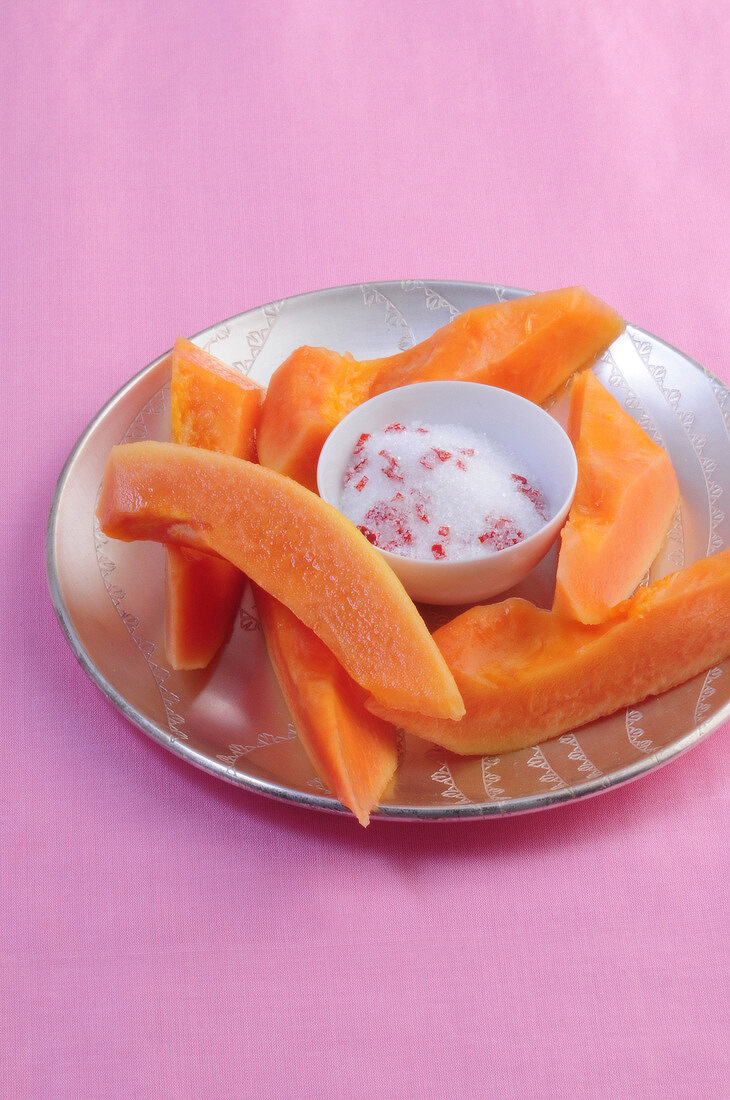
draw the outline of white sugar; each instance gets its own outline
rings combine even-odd
[[[536,479],[523,463],[482,434],[459,425],[396,424],[360,437],[346,472],[339,507],[375,545],[403,556],[427,560],[442,559],[457,560],[492,554],[536,533],[547,519],[547,506]]]

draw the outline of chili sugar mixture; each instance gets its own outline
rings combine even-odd
[[[517,460],[484,435],[463,426],[393,423],[377,432],[360,435],[344,477],[340,508],[372,543],[383,550],[417,559],[468,559],[491,554],[516,544],[538,531],[548,518],[546,501],[534,477]]]

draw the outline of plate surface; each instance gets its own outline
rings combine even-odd
[[[229,643],[209,670],[179,673],[167,668],[163,643],[163,549],[156,544],[115,542],[102,535],[93,515],[109,448],[120,442],[169,438],[169,364],[163,356],[131,380],[96,416],[70,456],[58,483],[49,523],[47,553],[50,590],[61,624],[81,665],[117,707],[151,737],[190,762],[230,782],[267,795],[330,811],[344,811],[315,775],[297,739],[267,657],[261,629],[249,590],[245,593]],[[730,715],[730,661],[676,689],[532,749],[496,756],[461,758],[414,738],[403,737],[400,769],[376,816],[392,818],[449,819],[531,811],[600,792],[659,766],[699,741]],[[730,521],[722,509],[730,477],[730,392],[717,380],[675,348],[630,325],[594,369],[600,380],[652,437],[670,452],[681,486],[681,508],[647,582],[728,545]],[[367,359],[410,347],[469,307],[525,295],[525,290],[473,283],[405,281],[336,288],[278,301],[240,315],[199,334],[194,341],[264,385],[284,358],[300,344],[322,345]],[[546,606],[551,602],[556,550],[513,592]],[[550,410],[563,423],[568,395],[562,394]],[[446,621],[454,611],[438,608],[439,621]]]

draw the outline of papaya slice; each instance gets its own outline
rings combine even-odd
[[[446,722],[398,712],[369,699],[367,706],[372,712],[419,736],[460,754],[499,753],[529,747],[676,686],[730,656],[730,550],[725,550],[639,590],[634,597],[620,604],[605,623],[587,626],[517,598],[471,609],[436,631],[434,637],[454,674],[467,708],[465,716],[458,722]]]
[[[312,491],[317,492],[316,470],[320,452],[329,433],[344,416],[367,398],[375,368],[359,363],[350,354],[342,355],[328,349],[304,346],[295,350],[274,373],[270,381],[262,412],[258,440],[259,461],[266,466],[295,479]]]
[[[265,392],[261,386],[186,339],[178,336],[174,345],[172,359],[171,412],[173,442],[244,457],[255,456],[255,436]]]
[[[589,371],[576,378],[572,386],[568,430],[578,458],[578,478],[575,497],[561,536],[553,611],[589,624],[604,621],[614,606],[630,596],[661,548],[679,502],[679,484],[669,456],[642,429]]]
[[[367,694],[347,673],[321,640],[276,599],[257,588],[256,599],[271,661],[300,739],[315,770],[339,800],[353,812],[362,825],[368,825],[371,812],[398,766],[395,728],[370,713],[363,704]],[[358,389],[358,363],[350,356],[307,346],[297,349],[274,374],[268,390],[272,395],[268,410],[276,407],[276,414],[262,417],[258,446],[262,462],[316,492],[316,471],[319,454],[328,434],[343,415],[367,396],[368,378],[364,387]]]
[[[416,608],[395,574],[357,528],[334,508],[291,479],[247,461],[222,454],[174,444],[143,442],[114,447],[107,461],[97,512],[102,529],[111,537],[127,540],[150,539],[216,554],[228,560],[288,608],[325,643],[352,678],[387,706],[458,719],[465,708],[449,670]]]
[[[316,771],[340,801],[351,810],[363,826],[367,826],[372,811],[395,772],[397,764],[397,741],[395,727],[371,714],[365,707],[366,692],[351,679],[326,646],[283,605],[262,590],[257,588],[255,594],[271,661],[301,741]]]
[[[509,390],[536,403],[544,402],[575,372],[593,363],[624,329],[624,322],[613,309],[581,287],[550,291],[467,310],[426,340],[405,352],[367,364],[376,374],[370,395],[415,382],[443,380],[460,380],[484,383]]]
[[[255,458],[255,432],[264,395],[262,388],[189,341],[180,337],[175,342],[172,355],[171,405],[172,441],[251,459]],[[246,577],[234,566],[218,558],[189,549],[169,547],[166,557],[165,592],[165,646],[168,659],[174,669],[194,669],[206,667],[227,637],[240,600]]]
[[[591,364],[624,329],[624,322],[614,310],[579,286],[479,307],[467,311],[411,349],[386,358],[361,361],[319,348],[300,348],[273,374],[264,403],[259,434],[259,459],[264,465],[290,476],[315,490],[317,461],[325,439],[334,426],[357,405],[375,394],[411,383],[436,380],[460,380],[480,382],[505,388],[541,404],[575,372]]]
[[[220,558],[183,547],[169,546],[166,552],[165,583],[165,648],[170,666],[180,671],[206,667],[228,637],[242,594],[246,578],[235,566]]]

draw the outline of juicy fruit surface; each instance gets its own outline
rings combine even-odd
[[[263,408],[258,442],[260,462],[315,489],[317,460],[327,435],[347,413],[373,395],[411,383],[436,380],[461,380],[484,383],[508,389],[540,404],[553,394],[573,373],[591,364],[623,330],[624,322],[615,311],[581,287],[548,292],[468,310],[411,349],[386,358],[362,361],[321,348],[301,347],[272,376]]]
[[[471,609],[435,632],[434,637],[455,676],[468,711],[459,722],[434,721],[417,715],[405,715],[369,700],[369,709],[408,731],[460,754],[499,753],[531,746],[675,686],[730,656],[730,550],[726,550],[661,580],[619,605],[607,622],[589,627],[518,599]]]
[[[255,454],[255,434],[265,393],[260,386],[184,338],[178,337],[173,348],[171,398],[172,442],[195,446],[241,457],[253,458]]]
[[[468,310],[413,348],[388,358],[370,362],[377,374],[370,395],[415,382],[445,380],[461,380],[484,383],[506,389],[541,404],[576,371],[592,363],[624,329],[624,322],[615,311],[580,286],[537,294]]]
[[[300,739],[315,769],[339,800],[353,812],[362,825],[368,825],[370,815],[395,772],[397,764],[397,743],[395,727],[371,714],[365,707],[366,693],[348,675],[327,647],[289,610],[259,588],[255,594],[270,657]]]
[[[368,397],[372,372],[348,355],[341,355],[327,349],[304,346],[296,350],[275,372],[270,381],[263,407],[258,440],[259,459],[262,464],[292,478],[316,492],[316,471],[320,452],[329,433],[344,416]]]
[[[177,670],[206,668],[230,633],[232,622],[241,599],[246,579],[240,570],[223,559],[181,547],[169,547],[166,554],[165,591],[165,648],[171,666]]]
[[[464,713],[463,702],[444,660],[415,607],[391,569],[352,524],[327,503],[292,480],[247,461],[199,449],[161,443],[146,442],[114,447],[107,462],[98,508],[101,527],[109,536],[128,540],[149,539],[219,554],[247,574],[255,583],[286,605],[328,646],[353,679],[387,705],[456,719]]]
[[[639,426],[591,373],[585,373],[573,383],[568,429],[578,460],[578,478],[575,498],[563,531],[558,563],[554,611],[585,623],[602,622],[617,604],[630,596],[661,548],[679,502],[679,486],[669,456]]]
[[[184,338],[177,338],[172,356],[171,403],[171,442],[214,450],[248,459],[255,458],[255,433],[264,393],[260,387]],[[167,553],[165,581],[165,647],[169,662],[174,669],[193,669],[206,667],[227,637],[241,596],[245,578],[236,567],[223,560],[170,546]]]

